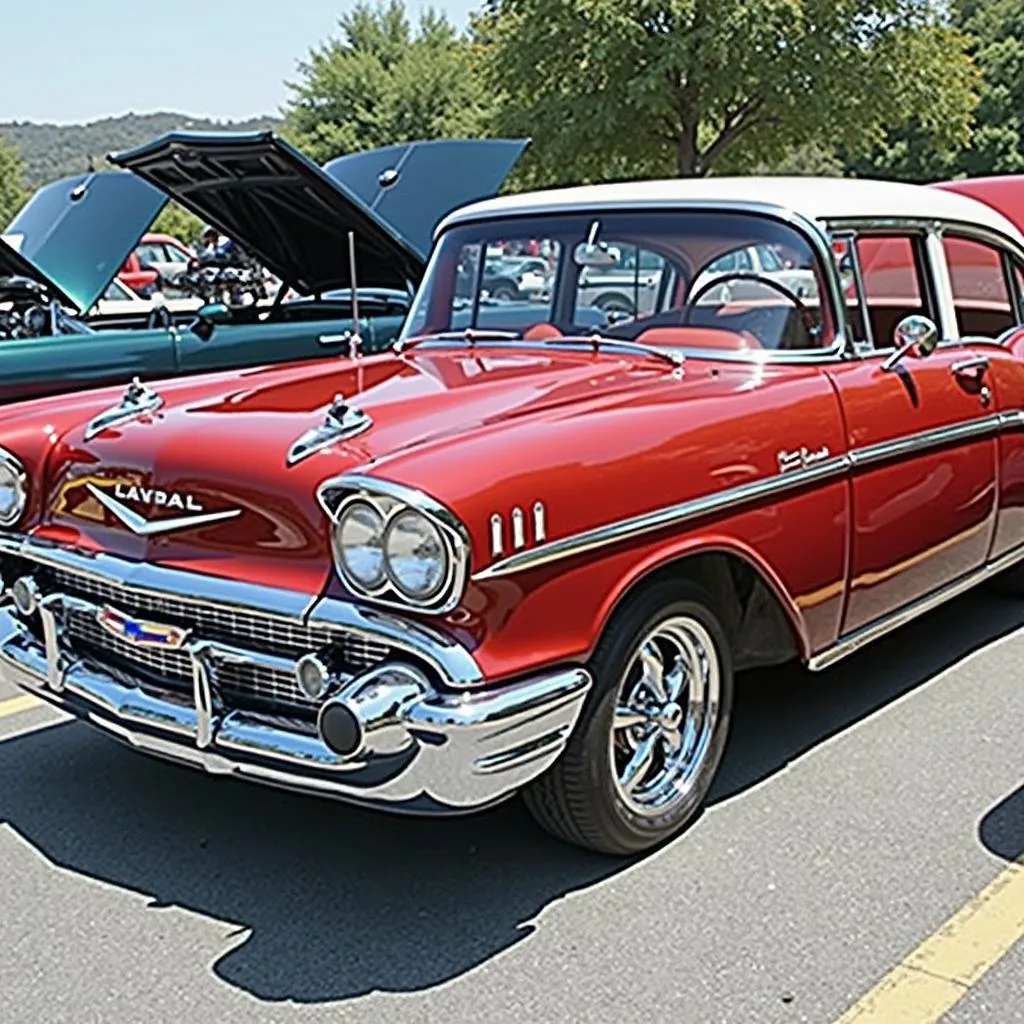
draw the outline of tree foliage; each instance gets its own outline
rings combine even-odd
[[[25,183],[24,164],[16,148],[8,143],[0,135],[0,231],[12,220],[28,197]]]
[[[866,152],[888,129],[917,117],[923,132],[941,146],[956,147],[966,142],[976,97],[977,74],[967,52],[968,39],[943,21],[938,6],[922,0],[493,0],[474,26],[484,53],[487,85],[501,98],[498,131],[533,134],[533,176],[544,181],[590,180],[670,174],[703,175],[714,169],[745,170],[811,143],[843,146],[850,153]]]
[[[190,245],[198,241],[204,225],[200,218],[173,202],[169,202],[164,208],[154,222],[150,230],[155,233],[171,235]]]
[[[426,138],[475,137],[486,133],[491,110],[475,69],[473,47],[444,17],[427,8],[414,32],[402,0],[372,5],[361,3],[340,19],[341,37],[317,46],[299,66],[299,79],[287,84],[294,94],[287,108],[286,122],[288,134],[305,152],[321,163],[348,152]]]

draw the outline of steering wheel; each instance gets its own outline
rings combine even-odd
[[[165,328],[166,329],[172,327],[172,318],[170,312],[166,306],[159,306],[151,309],[147,315],[146,326],[147,329]]]
[[[744,280],[755,281],[772,289],[793,303],[810,338],[814,339],[819,332],[819,326],[814,316],[798,295],[786,286],[773,279],[757,273],[743,272],[732,272],[715,276],[703,284],[686,303],[682,313],[681,326],[689,326],[691,313],[696,307],[698,300],[711,290],[729,280]]]

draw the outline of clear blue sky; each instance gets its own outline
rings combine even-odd
[[[356,4],[352,0],[83,0],[3,0],[3,54],[0,58],[0,121],[26,120],[64,123],[91,120],[125,113],[170,110],[225,120],[277,113],[288,94],[284,84],[312,45],[337,34],[338,17]],[[412,18],[431,5],[462,28],[478,0],[405,0]]]

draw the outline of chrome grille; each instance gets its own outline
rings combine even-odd
[[[390,648],[355,633],[293,621],[243,609],[222,608],[182,598],[123,589],[100,580],[63,569],[46,569],[44,592],[53,590],[101,605],[109,605],[127,614],[193,630],[194,638],[218,642],[244,650],[253,650],[296,660],[304,654],[330,646],[340,654],[344,667],[358,673],[386,659]],[[69,611],[65,628],[68,638],[87,655],[98,660],[112,657],[125,666],[136,665],[172,690],[190,691],[192,686],[192,663],[187,651],[133,644],[104,628],[91,612]],[[291,673],[256,664],[220,663],[211,666],[216,688],[226,707],[291,712],[309,716],[319,705],[300,692]]]

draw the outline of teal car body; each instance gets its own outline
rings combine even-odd
[[[434,225],[454,207],[495,194],[527,144],[525,140],[447,141],[410,143],[342,157],[321,168],[273,133],[173,133],[110,159],[124,169],[68,178],[39,190],[0,238],[0,401],[7,402],[109,384],[276,363],[348,356],[357,325],[362,352],[381,351],[395,340],[404,322],[410,296],[425,268]],[[230,309],[213,320],[198,314],[177,323],[108,327],[87,314],[170,197],[236,242],[283,282],[278,302]],[[356,280],[352,281],[349,235],[354,243]],[[358,300],[358,325],[352,297],[353,282]]]

